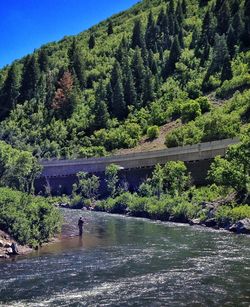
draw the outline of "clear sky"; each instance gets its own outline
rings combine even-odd
[[[72,35],[77,34],[112,15],[128,8],[140,0],[0,0],[1,7],[0,14],[0,68],[16,59],[20,58],[25,55],[31,53],[35,49],[48,42],[59,40],[66,35]]]

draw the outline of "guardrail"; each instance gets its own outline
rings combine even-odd
[[[239,138],[235,138],[231,139],[227,139],[192,145],[167,149],[152,151],[127,154],[108,157],[94,158],[89,158],[70,160],[58,160],[40,161],[43,168],[42,177],[52,177],[72,175],[81,171],[90,172],[103,172],[109,164],[113,163],[118,165],[123,169],[129,169],[154,166],[158,163],[163,164],[170,160],[178,161],[176,160],[185,161],[195,161],[209,159],[213,159],[216,155],[220,155],[224,156],[228,146],[239,142]]]

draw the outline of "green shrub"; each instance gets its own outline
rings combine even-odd
[[[147,131],[147,137],[151,140],[155,139],[159,137],[160,131],[158,126],[152,126],[148,128]]]
[[[183,122],[188,122],[193,120],[197,117],[201,115],[201,108],[200,104],[196,101],[189,101],[183,105],[181,114],[181,118]]]
[[[28,244],[32,246],[35,246],[47,241],[60,230],[61,222],[61,217],[58,209],[48,204],[47,199],[40,197],[29,196],[20,192],[14,191],[7,188],[0,188],[0,228],[6,231],[22,244]]]

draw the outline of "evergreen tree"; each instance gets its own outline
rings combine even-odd
[[[144,64],[140,49],[137,47],[134,54],[132,61],[132,69],[134,80],[137,96],[137,103],[140,105],[142,102],[142,95],[144,90],[144,86],[145,70]]]
[[[74,75],[75,75],[81,89],[83,89],[86,87],[87,81],[85,64],[83,58],[81,54],[80,48],[77,45],[75,37],[68,51],[69,63],[69,70],[73,76]]]
[[[46,48],[41,48],[41,51],[40,49],[38,57],[38,61],[40,68],[40,70],[44,72],[48,72],[49,68],[49,59],[48,52]]]
[[[242,19],[240,11],[235,14],[232,22],[232,26],[235,31],[235,36],[237,37],[237,41],[239,41],[242,37],[244,30],[244,23]]]
[[[237,36],[235,35],[235,31],[231,25],[230,25],[227,37],[227,44],[229,53],[232,59],[233,55],[234,57],[235,51],[235,47],[237,43]]]
[[[217,18],[217,32],[221,35],[227,32],[228,29],[230,24],[230,20],[231,16],[230,7],[228,0],[225,0],[222,5],[218,13]]]
[[[95,46],[96,42],[95,41],[95,36],[93,32],[90,36],[88,43],[89,49],[93,49]]]
[[[213,56],[211,64],[209,70],[210,74],[212,74],[220,71],[223,65],[226,58],[229,57],[229,54],[225,37],[225,35],[220,36],[217,34],[216,33],[215,44],[215,45],[213,49]]]
[[[169,16],[168,14],[168,25],[169,35],[174,35],[175,31],[175,20],[174,15],[170,14]]]
[[[129,45],[127,39],[124,37],[123,37],[119,46],[117,50],[116,49],[116,53],[115,56],[117,60],[119,63],[123,63],[127,56],[128,51],[128,47]]]
[[[153,76],[150,70],[148,68],[145,74],[144,84],[143,101],[143,106],[146,106],[148,103],[153,101],[154,99],[154,87]]]
[[[244,7],[244,18],[245,22],[244,31],[242,37],[244,44],[246,47],[250,47],[250,0],[245,0]]]
[[[20,80],[20,75],[18,67],[16,63],[15,63],[13,64],[12,64],[9,70],[3,87],[1,92],[0,101],[0,117],[1,121],[3,119],[9,114],[10,110],[14,108],[16,104],[17,100],[19,96]]]
[[[240,1],[238,0],[232,0],[231,5],[231,13],[233,17],[237,12],[238,14],[240,7]]]
[[[121,67],[118,61],[115,61],[111,74],[111,80],[110,80],[113,91],[114,89],[118,79],[122,81],[122,72]]]
[[[154,52],[153,54],[152,50],[150,50],[149,53],[148,59],[149,67],[151,71],[154,74],[152,75],[156,75],[158,72],[158,67],[156,61],[154,57]]]
[[[114,33],[113,28],[113,24],[111,20],[108,24],[107,33],[108,35],[112,35]]]
[[[224,59],[223,68],[222,66],[221,80],[222,84],[225,80],[229,80],[232,79],[233,76],[231,64],[229,56],[228,56]]]
[[[117,119],[122,120],[127,116],[127,110],[124,98],[124,91],[121,79],[117,79],[114,89],[112,111],[112,113]]]
[[[172,44],[168,61],[166,62],[165,69],[163,72],[163,77],[165,78],[173,73],[175,69],[175,65],[178,61],[180,57],[181,53],[181,49],[179,41],[178,36],[175,36],[174,40]]]
[[[107,128],[107,124],[109,119],[109,115],[107,106],[106,99],[107,95],[105,86],[103,85],[103,81],[101,80],[98,87],[96,91],[96,100],[94,109],[95,121],[95,129]]]
[[[108,105],[107,104],[108,110],[109,111],[107,112],[112,113],[113,99],[113,95],[114,95],[111,83],[110,81],[107,85],[106,90],[106,97]]]
[[[216,4],[215,4],[214,9],[215,15],[216,13],[217,15],[220,10],[223,4],[224,0],[216,0]]]
[[[209,0],[199,0],[199,6],[202,7],[208,6],[207,5]]]
[[[160,11],[160,12],[157,19],[156,25],[161,33],[162,31],[163,33],[164,28],[163,30],[165,19],[166,19],[166,15],[164,10],[163,7]],[[151,13],[152,15],[152,12]]]
[[[181,0],[179,0],[177,5],[176,12],[177,22],[178,20],[179,25],[182,25],[184,18],[184,16],[182,8],[182,3],[179,1]]]
[[[126,74],[125,82],[124,87],[124,98],[127,106],[128,105],[133,105],[137,107],[137,96],[134,81],[133,77],[132,72],[129,66],[128,66]]]
[[[138,18],[135,22],[133,30],[133,32],[131,46],[134,50],[137,46],[141,48],[145,48],[145,40],[144,33],[142,27],[141,21]]]
[[[23,70],[22,82],[21,84],[19,100],[20,102],[24,102],[26,100],[30,100],[30,99],[35,97],[37,92],[37,88],[40,77],[40,70],[39,65],[37,59],[35,55],[31,55],[33,56],[27,56],[24,63]]]
[[[155,23],[154,21],[152,12],[151,11],[148,17],[148,20],[146,29],[145,36],[146,47],[149,49],[153,50],[155,45],[156,33],[156,28]]]
[[[168,17],[170,15],[174,15],[175,13],[175,7],[174,0],[170,0],[168,5],[167,12]]]
[[[185,17],[187,16],[187,7],[186,0],[182,0],[182,11]]]
[[[68,71],[67,71],[63,73],[63,75],[58,82],[58,87],[55,93],[53,101],[51,106],[57,116],[62,119],[66,119],[70,117],[74,111],[77,103],[77,94],[74,88],[74,83],[72,74]]]

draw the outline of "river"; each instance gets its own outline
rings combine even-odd
[[[40,250],[27,256],[19,257],[11,261],[0,261],[0,306],[7,306],[183,306],[250,306],[250,237],[242,235],[235,235],[227,232],[170,223],[164,223],[93,212],[82,212],[87,220],[83,238],[77,236],[77,221],[81,212],[74,210],[64,210],[65,222],[61,241],[45,246]]]

